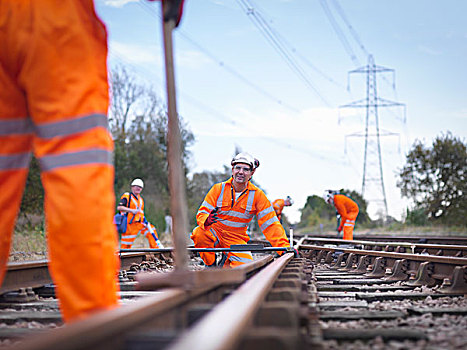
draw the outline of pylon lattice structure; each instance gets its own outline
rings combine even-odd
[[[377,97],[377,73],[392,72],[395,70],[375,65],[373,56],[369,55],[367,65],[349,72],[366,74],[366,98],[341,106],[340,108],[366,108],[365,128],[364,133],[356,133],[347,136],[365,136],[363,162],[362,195],[370,204],[375,204],[378,208],[377,213],[381,215],[384,221],[388,218],[388,207],[384,183],[382,155],[381,148],[380,137],[384,136],[395,135],[394,133],[381,131],[379,126],[378,107],[406,106],[402,104]]]

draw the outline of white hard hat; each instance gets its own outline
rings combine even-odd
[[[326,190],[323,196],[324,199],[326,203],[331,204],[333,203],[334,195],[336,192],[337,191],[330,190]]]
[[[295,204],[294,203],[293,199],[289,196],[287,196],[286,199],[290,204],[291,205]]]
[[[232,159],[231,164],[233,166],[238,163],[241,163],[249,165],[251,169],[256,169],[259,165],[259,161],[252,156],[248,153],[244,152],[242,152],[238,154]]]
[[[144,188],[144,184],[142,180],[138,178],[136,180],[135,178],[131,184],[131,186],[138,186],[142,188]]]

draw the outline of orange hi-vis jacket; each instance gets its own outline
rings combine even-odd
[[[233,244],[246,244],[250,239],[247,233],[248,225],[256,214],[260,229],[273,247],[286,247],[290,245],[283,228],[279,222],[272,206],[263,191],[249,181],[246,189],[241,193],[236,201],[235,196],[235,191],[232,184],[232,177],[228,181],[215,184],[209,191],[199,209],[196,218],[199,226],[195,228],[191,237],[195,243],[195,247],[229,247]],[[235,266],[251,261],[252,257],[250,253],[241,252],[229,252],[227,259],[229,263],[225,266]],[[203,225],[211,212],[215,207],[219,208],[218,215],[219,221],[207,227]],[[215,257],[214,253],[201,253],[201,256],[207,265],[211,265],[214,261]],[[209,235],[209,243],[202,236]]]
[[[33,152],[41,167],[41,179],[45,191],[44,204],[49,252],[49,269],[54,282],[63,318],[66,322],[77,320],[99,310],[118,307],[118,272],[119,268],[117,231],[113,222],[115,203],[114,184],[114,168],[112,162],[113,142],[108,128],[107,35],[105,27],[96,15],[92,0],[69,1],[33,0],[0,0],[0,243],[0,282],[4,277],[14,227],[27,177],[30,159]]]
[[[159,248],[159,241],[156,229],[150,222],[144,222],[144,201],[141,195],[136,196],[132,193],[126,192],[121,197],[119,205],[123,205],[122,200],[126,199],[125,205],[131,209],[137,209],[140,211],[136,214],[128,213],[127,222],[127,231],[121,235],[121,249],[130,249],[138,234],[142,234],[148,241],[151,248]],[[125,211],[120,213],[125,214]]]
[[[276,199],[272,204],[278,218],[281,219],[281,214],[285,205],[285,203],[284,199]]]
[[[341,220],[340,225],[338,229],[339,233],[343,228],[344,231],[343,239],[353,240],[353,230],[355,225],[355,221],[358,215],[359,211],[358,205],[351,199],[344,195],[336,194],[334,197],[334,205],[336,209],[341,216]]]

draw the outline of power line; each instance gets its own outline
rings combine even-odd
[[[190,37],[185,31],[178,27],[177,33],[187,41],[196,47],[214,62],[218,64],[222,68],[245,84],[249,86],[260,93],[264,96],[270,99],[283,107],[288,109],[296,113],[301,112],[296,108],[276,97],[259,86],[247,78],[232,67],[217,57],[209,50]],[[144,2],[143,3],[139,2],[138,4],[144,9],[159,18],[161,18],[160,13],[154,11],[154,8],[148,4]]]
[[[287,64],[305,84],[312,91],[329,107],[331,107],[330,103],[326,100],[310,80],[301,66],[294,59],[289,53],[287,48],[281,41],[276,32],[267,22],[258,10],[257,10],[245,0],[237,0],[237,1],[255,25],[269,42],[280,56],[284,59]]]

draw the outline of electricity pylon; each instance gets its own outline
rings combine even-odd
[[[384,183],[380,137],[383,136],[397,135],[398,134],[385,131],[381,131],[379,126],[378,111],[379,107],[406,106],[404,104],[387,100],[377,96],[377,73],[392,72],[393,74],[395,70],[375,65],[373,56],[369,55],[367,65],[349,72],[349,74],[356,73],[362,73],[366,74],[366,98],[339,107],[342,108],[366,108],[365,130],[363,135],[362,132],[352,134],[347,136],[365,136],[363,167],[362,190],[362,198],[366,193],[368,202],[377,204],[382,211],[384,221],[388,216],[388,207]]]

